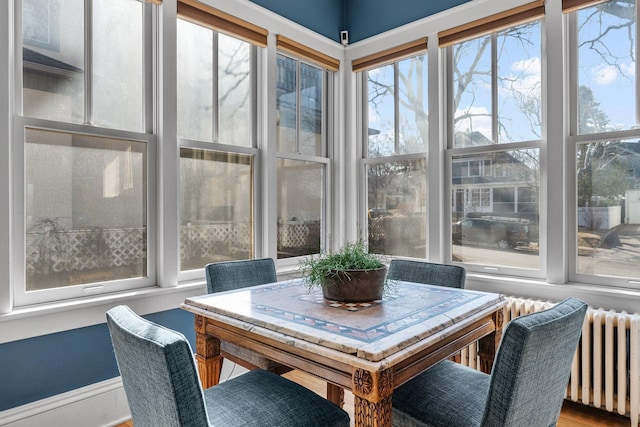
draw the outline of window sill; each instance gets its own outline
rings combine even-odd
[[[527,279],[512,277],[500,277],[477,274],[468,274],[465,288],[484,291],[501,293],[512,296],[552,301],[558,301],[571,296],[582,299],[594,308],[602,308],[620,312],[637,313],[640,305],[640,290],[579,283],[552,284],[539,280]]]
[[[180,284],[175,287],[153,287],[89,297],[71,301],[63,301],[16,308],[10,313],[0,315],[0,344],[63,331],[104,323],[105,319],[105,312],[116,305],[125,304],[129,306],[137,313],[141,315],[174,309],[178,308],[185,298],[206,293],[206,283],[202,280]]]

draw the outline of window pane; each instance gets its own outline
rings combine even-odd
[[[637,35],[635,1],[611,1],[577,11],[578,30],[578,134],[585,134],[631,128],[637,125],[636,118],[636,39]]]
[[[636,140],[612,141],[582,144],[578,145],[576,154],[577,168],[577,248],[578,255],[577,269],[579,274],[586,274],[639,278],[638,259],[640,259],[640,142]]]
[[[143,63],[143,3],[132,0],[93,0],[93,7],[93,122],[98,126],[135,131],[144,131],[144,112],[145,98],[144,94]]]
[[[83,0],[46,1],[38,0],[25,0],[23,7],[23,110],[24,116],[76,123],[84,123],[84,9]]]
[[[485,161],[478,161],[478,155],[453,157],[453,164],[461,165],[474,164],[480,165],[484,170],[476,174],[452,176],[452,248],[453,260],[462,262],[535,269],[539,268],[538,240],[539,196],[539,167],[538,150],[520,150],[485,154]]]
[[[319,253],[321,245],[321,231],[323,224],[325,165],[316,163],[282,159],[278,159],[278,244],[278,259]]]
[[[222,34],[218,34],[218,91],[219,123],[218,138],[219,142],[239,146],[252,146],[251,132],[252,128],[251,72],[251,44]]]
[[[323,156],[323,143],[322,120],[323,116],[322,107],[323,83],[323,71],[322,69],[302,63],[300,65],[301,76],[300,81],[301,86],[300,101],[300,146],[299,150],[302,154],[306,154],[319,156]]]
[[[493,140],[492,125],[492,116],[491,45],[491,35],[459,43],[452,47],[453,59],[453,88],[451,109],[454,119],[453,127],[455,135],[454,147],[459,148],[491,144]]]
[[[213,142],[213,73],[213,32],[206,28],[178,19],[177,24],[177,132],[179,137],[195,140]]]
[[[23,22],[23,41],[25,45],[41,47],[53,50],[59,50],[59,41],[60,31],[59,25],[60,7],[59,0],[23,0],[22,3],[24,21]]]
[[[181,271],[203,268],[207,263],[231,260],[249,259],[253,257],[253,156],[246,155],[181,148],[180,153],[180,244]]]
[[[399,112],[399,154],[425,152],[428,139],[428,113],[427,68],[427,55],[420,55],[398,62],[398,69],[399,77],[398,82]]]
[[[542,110],[541,81],[541,28],[540,20],[506,30],[498,34],[496,39],[497,51],[498,115],[498,141],[502,143],[535,140],[541,139],[541,114]]]
[[[26,259],[26,290],[29,291],[88,283],[147,276],[146,186],[146,143],[32,129],[26,129],[25,153]]]
[[[276,95],[277,121],[276,126],[277,150],[283,152],[297,152],[297,65],[297,61],[280,55],[277,56],[277,74]]]
[[[376,157],[387,156],[396,154],[395,143],[395,128],[394,77],[394,65],[392,64],[367,71],[368,105],[368,157]]]
[[[380,163],[367,165],[368,215],[368,232],[369,252],[390,255],[422,258],[426,258],[426,197],[427,175],[426,163],[425,159]]]

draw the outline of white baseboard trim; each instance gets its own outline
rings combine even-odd
[[[83,427],[91,426],[100,427],[110,427],[131,419],[122,382],[119,376],[111,379],[7,410],[0,412],[0,425],[10,427],[34,427],[38,426]]]

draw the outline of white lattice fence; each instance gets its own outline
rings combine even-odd
[[[101,267],[116,267],[139,264],[146,256],[146,228],[126,228],[124,229],[95,229],[64,231],[49,231],[33,233],[28,233],[26,237],[26,267],[28,274],[47,269],[57,273],[64,272],[89,270]]]
[[[248,223],[239,223],[225,222],[223,223],[196,225],[189,225],[181,227],[181,237],[180,241],[181,249],[181,258],[185,258],[197,255],[199,257],[212,259],[223,252],[236,253],[249,251],[251,244],[251,225]]]
[[[280,249],[300,247],[306,246],[309,234],[309,228],[306,222],[298,221],[293,222],[287,222],[278,225],[278,240]]]

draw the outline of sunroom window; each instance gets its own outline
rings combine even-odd
[[[179,216],[180,266],[183,278],[202,277],[206,263],[255,258],[255,160],[259,152],[256,139],[257,59],[258,48],[266,43],[266,29],[263,35],[264,39],[248,39],[238,36],[241,22],[227,20],[226,15],[205,5],[192,6],[192,2],[186,3],[179,2],[177,28],[177,130],[180,147]],[[221,20],[230,25],[225,27],[229,34],[218,31]]]
[[[582,282],[635,287],[640,286],[640,276],[637,266],[640,242],[640,180],[628,171],[640,167],[640,102],[638,80],[638,11],[637,2],[612,0],[604,3],[582,2],[576,10],[567,14],[572,62],[570,72],[571,105],[569,147],[575,161],[575,172],[570,197],[575,200],[571,218],[574,232],[572,236],[571,278]]]
[[[276,101],[277,199],[277,258],[284,259],[316,254],[326,247],[326,232],[328,225],[328,194],[330,149],[329,144],[332,140],[330,133],[333,112],[331,108],[333,72],[337,70],[338,61],[328,57],[323,58],[317,52],[279,35],[277,41],[279,52],[277,56]]]
[[[464,263],[470,270],[475,270],[524,275],[537,275],[540,268],[539,219],[540,169],[540,150],[542,134],[541,26],[543,9],[535,2],[523,16],[523,23],[514,9],[513,24],[504,29],[486,32],[487,24],[474,34],[445,35],[441,34],[441,46],[447,46],[448,82],[448,116],[449,132],[448,155],[450,171],[451,211],[451,260]]]
[[[368,243],[370,252],[394,256],[426,258],[427,220],[427,184],[428,104],[426,39],[415,41],[412,48],[405,47],[413,54],[407,55],[400,46],[392,55],[399,58],[390,63],[377,64],[364,59],[359,62],[370,62],[361,74],[363,91],[363,147],[364,179],[367,193],[365,203]],[[388,60],[388,55],[380,55]]]
[[[23,236],[18,242],[22,255],[17,258],[24,267],[17,271],[16,306],[150,285],[152,279],[154,248],[149,246],[148,195],[153,188],[148,178],[149,158],[153,156],[150,92],[151,72],[151,5],[133,0],[53,0],[47,1],[23,0],[18,11],[21,15],[17,44],[22,58],[21,91],[18,97],[16,137],[16,164],[23,164],[15,191],[16,223]]]

